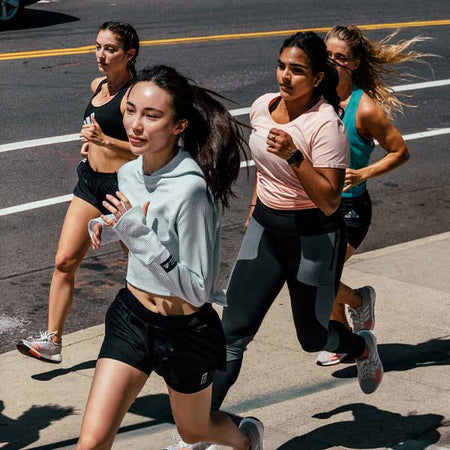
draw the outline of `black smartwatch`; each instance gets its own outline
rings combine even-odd
[[[287,160],[286,159],[287,163],[291,166],[294,165],[297,167],[299,167],[300,163],[303,161],[304,157],[303,153],[298,149],[292,152]]]

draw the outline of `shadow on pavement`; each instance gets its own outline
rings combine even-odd
[[[5,25],[0,30],[1,31],[21,30],[28,29],[41,28],[66,23],[68,23],[81,20],[77,17],[62,13],[26,8],[25,9],[21,18],[17,23]]]
[[[382,360],[385,372],[394,371],[403,371],[423,367],[446,365],[450,365],[450,339],[446,339],[448,336],[437,338],[415,345],[405,344],[382,344],[378,346],[379,353]],[[333,372],[332,376],[338,378],[352,378],[357,376],[356,365]]]
[[[16,419],[12,419],[2,414],[4,407],[4,402],[0,400],[0,442],[7,444],[2,447],[3,450],[16,450],[21,449],[35,442],[39,439],[40,430],[44,429],[54,422],[74,413],[74,408],[70,407],[62,407],[58,405],[51,405],[53,404],[39,406],[35,405],[32,406],[20,416]]]
[[[95,368],[97,360],[90,360],[85,362],[77,364],[69,368],[57,369],[32,375],[31,378],[36,380],[43,381],[48,381],[52,380],[57,377],[62,376],[75,371],[90,369]]]
[[[444,417],[436,414],[426,414],[418,415],[411,413],[405,417],[400,414],[382,410],[367,404],[356,403],[343,406],[331,411],[316,414],[312,417],[319,419],[327,419],[338,414],[351,411],[355,420],[345,420],[326,425],[301,436],[295,437],[281,446],[277,450],[292,450],[296,449],[321,450],[339,447],[354,449],[389,448],[395,445],[427,434],[427,439],[414,442],[414,450],[421,450],[439,441],[440,435],[436,428],[449,425],[443,422]]]

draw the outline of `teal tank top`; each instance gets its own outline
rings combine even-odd
[[[363,90],[354,85],[351,96],[342,118],[341,117],[348,135],[350,146],[350,159],[349,168],[354,169],[360,169],[369,165],[370,156],[375,146],[373,140],[367,141],[360,136],[356,128],[356,112],[363,94]],[[342,193],[342,197],[348,198],[362,195],[366,189],[366,181],[365,181]]]

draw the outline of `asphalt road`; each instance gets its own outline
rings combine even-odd
[[[423,2],[418,0],[336,1],[284,1],[275,7],[271,0],[233,1],[193,0],[187,1],[136,1],[49,0],[28,7],[17,29],[0,32],[0,77],[1,145],[79,132],[85,105],[90,95],[89,84],[98,75],[93,53],[79,53],[33,58],[20,53],[28,51],[75,48],[93,44],[98,26],[102,21],[119,19],[135,24],[142,41],[217,35],[329,27],[337,23],[376,24],[434,21],[450,19],[450,2],[443,0]],[[47,295],[54,255],[67,203],[58,204],[0,216],[0,286],[3,296],[0,306],[0,352],[12,349],[17,339],[46,327]],[[373,225],[360,251],[365,251],[447,231],[450,226],[450,208],[448,134],[407,141],[412,157],[406,166],[369,183],[374,206]],[[234,100],[231,109],[249,107],[252,101],[262,93],[276,91],[275,68],[278,51],[284,36],[273,36],[212,40],[163,45],[144,45],[137,65],[160,63],[172,65],[202,84]],[[0,152],[0,210],[71,193],[75,182],[75,167],[80,158],[78,142],[67,142]],[[118,287],[123,283],[124,261],[119,248],[104,248],[99,254],[90,253],[81,270],[75,294],[75,307],[67,323],[66,332],[73,331],[103,322],[104,311]],[[449,127],[450,85],[403,92],[414,106],[395,122],[404,135]],[[405,39],[419,34],[433,39],[415,46],[420,51],[440,55],[428,59],[430,65],[413,65],[417,80],[392,80],[392,85],[450,79],[448,25],[425,24],[402,29],[399,38]],[[238,196],[224,218],[223,263],[220,283],[224,285],[239,246],[253,182],[253,169],[247,175],[244,169],[235,190]],[[381,24],[378,29],[366,31],[371,39],[381,39],[396,27]],[[383,152],[377,149],[373,158],[381,157]]]

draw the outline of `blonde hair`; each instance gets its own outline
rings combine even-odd
[[[411,107],[395,96],[384,80],[387,75],[398,74],[404,79],[414,77],[409,73],[401,73],[389,66],[409,62],[416,62],[427,63],[422,58],[435,55],[417,52],[409,49],[413,44],[430,40],[430,38],[418,36],[408,40],[402,40],[395,44],[387,44],[398,34],[399,30],[387,36],[379,42],[371,42],[356,25],[348,25],[346,26],[334,26],[327,34],[325,40],[336,38],[345,42],[350,49],[353,58],[360,60],[360,65],[353,73],[353,81],[359,87],[384,110],[388,117],[392,118],[392,116],[403,111],[403,106]]]

